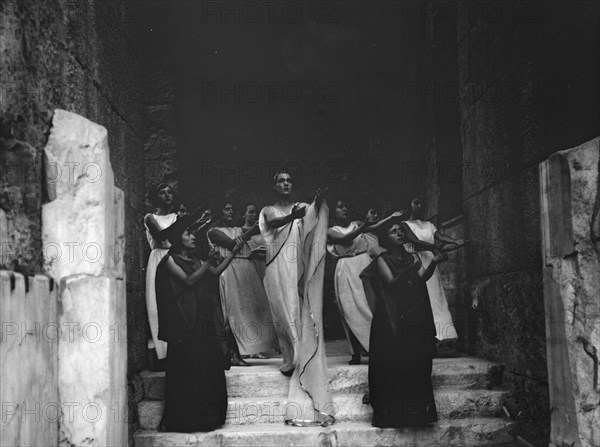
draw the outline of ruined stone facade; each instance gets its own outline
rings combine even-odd
[[[440,132],[435,112],[451,103],[456,104],[459,117],[460,150],[450,162],[462,164],[461,190],[451,193],[461,201],[466,238],[473,242],[465,252],[464,279],[461,283],[466,304],[478,299],[478,310],[468,312],[465,345],[472,354],[503,363],[506,367],[505,379],[512,385],[515,400],[508,402],[507,409],[521,424],[524,437],[536,445],[548,445],[550,425],[542,265],[538,164],[555,151],[578,145],[600,134],[598,122],[598,54],[592,42],[598,42],[598,5],[587,2],[482,2],[428,3],[423,16],[427,31],[431,91],[441,95],[428,97],[427,128],[436,137]],[[441,176],[425,185],[433,219],[450,217],[444,210],[443,196],[450,178]],[[436,61],[435,52],[442,39],[455,39],[457,58],[454,67],[451,61]],[[426,146],[430,164],[440,159],[447,148],[432,136]],[[451,79],[453,69],[458,74],[456,85],[435,83],[437,79]]]
[[[20,271],[26,276],[44,272],[44,251],[41,232],[41,205],[49,199],[44,183],[42,150],[46,144],[55,108],[74,112],[104,126],[107,130],[115,185],[124,191],[126,245],[117,255],[124,258],[126,269],[128,368],[130,375],[146,365],[146,314],[144,297],[145,239],[140,229],[145,210],[144,154],[147,92],[141,70],[140,35],[139,25],[142,20],[137,2],[101,2],[18,0],[7,0],[0,4],[0,137],[0,154],[1,172],[0,197],[1,269]],[[76,164],[53,164],[55,179],[76,175]],[[65,256],[70,247],[62,247]]]

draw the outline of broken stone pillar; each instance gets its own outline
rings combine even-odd
[[[59,445],[114,446],[127,445],[127,364],[125,279],[123,258],[124,240],[124,211],[123,192],[114,187],[114,177],[110,162],[106,129],[76,114],[56,109],[50,136],[44,151],[46,159],[45,172],[50,203],[44,205],[42,211],[42,230],[44,265],[47,272],[59,282],[58,320],[63,332],[58,344],[58,392],[63,409],[59,424]]]
[[[540,165],[540,191],[544,270],[544,292],[547,346],[549,390],[551,409],[551,446],[568,446],[591,447],[600,445],[600,387],[598,375],[600,348],[600,255],[598,221],[599,167],[600,137],[574,148],[555,153]]]

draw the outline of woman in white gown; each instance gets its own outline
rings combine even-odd
[[[416,197],[411,200],[409,209],[410,217],[404,223],[404,229],[406,233],[406,237],[409,242],[406,247],[409,252],[418,252],[424,268],[428,267],[438,250],[443,246],[453,245],[458,247],[465,244],[465,240],[455,240],[445,235],[438,230],[433,223],[422,219],[423,215],[423,201],[421,197]],[[441,345],[454,342],[458,337],[449,309],[441,278],[437,267],[426,283],[434,319],[438,339]]]
[[[149,199],[156,207],[156,212],[147,214],[144,218],[144,225],[148,242],[152,250],[149,257],[146,269],[146,303],[149,323],[151,334],[151,338],[148,342],[148,349],[156,349],[156,354],[159,360],[164,359],[167,354],[167,343],[158,339],[159,328],[156,299],[155,284],[156,269],[161,260],[166,254],[171,246],[166,235],[163,231],[176,221],[177,217],[176,213],[172,211],[173,207],[174,195],[172,187],[166,183],[161,183],[155,187],[149,195]]]
[[[335,294],[342,321],[352,356],[351,365],[360,363],[361,355],[361,348],[368,353],[369,347],[369,338],[372,315],[372,311],[367,300],[359,274],[370,264],[371,260],[369,253],[370,243],[364,233],[369,226],[375,223],[375,218],[369,215],[364,222],[350,220],[349,208],[344,200],[336,200],[333,212],[333,225],[327,232],[327,250],[333,257],[338,259],[335,270],[334,279]]]
[[[233,366],[250,366],[240,356],[249,355],[269,351],[271,347],[271,341],[274,332],[271,313],[263,284],[255,267],[250,258],[252,253],[249,245],[245,243],[234,258],[230,266],[220,277],[220,293],[226,325],[230,333],[230,348]],[[233,204],[227,201],[213,207],[216,213],[220,213],[219,219],[209,231],[208,236],[209,243],[215,246],[224,258],[228,255],[237,242],[242,241],[246,242],[251,236],[259,233],[258,225],[256,224],[245,232],[239,227],[232,227],[234,216]],[[231,340],[231,334],[236,338]]]

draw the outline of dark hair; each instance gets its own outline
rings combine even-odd
[[[250,206],[254,206],[258,209],[256,210],[260,210],[260,208],[257,203],[253,202],[247,202],[244,206],[244,215],[247,211],[247,208]]]
[[[222,211],[227,204],[232,204],[235,210],[235,203],[231,196],[222,196],[217,199],[209,208],[212,212],[213,221],[210,225],[212,227],[218,227],[222,215]]]
[[[160,207],[161,203],[158,197],[159,191],[166,187],[170,188],[173,194],[173,204],[175,203],[175,199],[176,195],[175,190],[171,184],[163,182],[154,186],[151,190],[147,195],[148,200],[156,207]]]
[[[406,209],[410,212],[412,212],[412,202],[416,199],[422,200],[420,201],[423,202],[425,201],[423,194],[412,194],[408,200],[407,207]]]
[[[273,177],[272,185],[273,184],[274,186],[277,182],[280,175],[285,174],[289,175],[291,180],[293,180],[293,178],[289,172],[287,170],[283,169],[282,170],[276,173]]]

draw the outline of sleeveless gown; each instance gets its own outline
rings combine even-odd
[[[459,337],[454,326],[440,275],[436,266],[434,273],[426,283],[434,319],[438,340],[455,339]],[[405,221],[417,238],[422,241],[434,244],[436,242],[434,236],[437,229],[434,224],[428,221],[417,220]],[[427,268],[434,256],[431,251],[420,251],[418,253],[425,268]],[[414,247],[410,244],[406,244],[406,249],[410,252],[415,252]]]
[[[355,354],[350,338],[349,330],[353,333],[365,350],[369,352],[369,340],[372,316],[372,312],[366,297],[363,285],[359,275],[372,262],[369,253],[369,242],[363,234],[359,234],[349,245],[333,244],[328,244],[327,249],[332,256],[338,259],[335,270],[334,279],[335,294],[342,318],[342,324],[348,340],[351,353]],[[334,226],[331,229],[345,235],[355,230],[358,226],[358,222],[352,222],[348,227]]]
[[[146,269],[146,285],[145,289],[146,304],[148,317],[152,339],[149,342],[149,348],[155,348],[158,359],[164,359],[167,354],[167,343],[158,339],[158,334],[159,330],[155,288],[155,277],[157,267],[161,260],[167,253],[171,245],[167,239],[161,242],[154,240],[147,226],[144,224],[147,240],[152,250],[149,257]],[[177,214],[171,213],[166,215],[153,215],[160,229],[163,230],[175,222],[177,218]]]
[[[236,339],[241,356],[268,351],[273,344],[274,332],[271,312],[264,288],[261,280],[253,262],[249,258],[251,251],[250,245],[245,244],[219,278],[219,285],[223,314]],[[244,231],[239,227],[217,227],[216,229],[233,239],[242,235]],[[209,237],[209,242],[225,257],[232,253],[227,248],[214,245]]]

